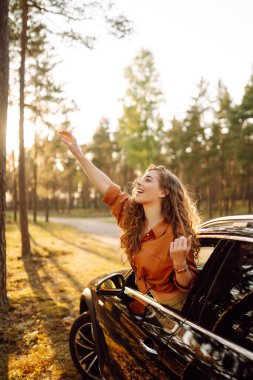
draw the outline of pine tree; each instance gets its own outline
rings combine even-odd
[[[109,29],[108,31],[114,34],[119,38],[130,32],[131,27],[127,18],[122,15],[115,14],[113,10],[113,3],[109,1],[101,2],[79,2],[63,0],[42,0],[21,0],[20,10],[16,0],[11,0],[12,9],[14,13],[19,13],[21,8],[21,26],[14,27],[12,32],[13,40],[16,40],[20,32],[21,47],[20,52],[21,61],[19,73],[20,77],[19,106],[20,110],[19,133],[20,140],[19,147],[19,182],[20,216],[20,222],[22,245],[22,256],[30,255],[30,247],[27,212],[26,187],[25,156],[24,141],[25,91],[26,83],[25,78],[27,54],[29,51],[29,44],[32,39],[33,24],[41,21],[46,14],[50,14],[65,22],[66,27],[64,31],[58,32],[51,26],[47,25],[47,31],[53,32],[70,41],[79,41],[87,47],[92,48],[95,40],[95,36],[84,36],[75,30],[73,23],[81,22],[93,19],[99,15]]]
[[[239,178],[241,186],[240,192],[243,196],[244,200],[246,200],[248,204],[247,209],[250,214],[253,210],[253,179],[252,181],[253,173],[253,74],[248,83],[245,87],[243,98],[241,104],[237,108],[237,112],[234,118],[234,129],[237,125],[237,152],[239,171]]]
[[[204,179],[202,175],[202,168],[204,163],[206,140],[206,124],[205,115],[210,109],[208,90],[208,85],[203,77],[198,85],[198,92],[197,96],[193,97],[193,104],[187,111],[186,116],[183,122],[182,131],[183,129],[182,144],[183,148],[181,157],[184,169],[184,180],[194,186],[195,189],[201,188],[201,183]]]
[[[2,0],[0,2],[0,306],[6,306],[8,303],[6,287],[6,243],[5,230],[6,198],[6,129],[7,119],[8,97],[9,67],[9,50],[8,27],[8,1]]]
[[[37,218],[37,195],[38,173],[38,157],[39,153],[42,153],[40,149],[40,136],[45,136],[48,132],[50,130],[54,129],[53,119],[55,114],[62,114],[67,111],[63,109],[66,102],[63,95],[63,91],[60,85],[55,84],[53,78],[53,71],[56,65],[54,57],[52,53],[45,53],[45,47],[49,45],[42,38],[39,42],[39,48],[37,52],[33,54],[34,61],[29,66],[29,73],[33,73],[27,81],[26,92],[27,104],[26,104],[28,116],[34,127],[34,136],[32,170],[33,175],[31,180],[33,216],[33,221],[36,222]],[[75,111],[72,106],[68,111]]]
[[[30,255],[30,242],[28,226],[27,206],[26,189],[26,182],[25,159],[24,136],[24,122],[25,100],[25,70],[27,43],[28,38],[27,34],[28,20],[28,4],[27,0],[22,0],[21,3],[22,20],[21,43],[21,48],[20,55],[21,59],[19,73],[20,74],[19,81],[19,148],[19,201],[20,221],[20,225],[22,245],[22,256]]]
[[[215,210],[220,215],[230,213],[230,200],[232,193],[233,183],[236,173],[231,171],[233,166],[232,162],[235,160],[235,151],[234,147],[236,143],[233,138],[230,119],[232,107],[232,100],[227,88],[220,80],[217,86],[217,95],[215,100],[214,119],[211,125],[211,135],[208,144],[209,152],[208,157],[210,170],[208,183],[209,197],[209,216],[211,216]]]
[[[102,118],[93,136],[92,142],[88,149],[92,154],[92,162],[110,177],[114,176],[113,175],[113,167],[114,169],[113,160],[113,143],[110,136],[109,127],[109,122],[107,118]],[[95,207],[97,208],[99,204],[102,203],[98,201],[101,199],[101,195],[98,191],[94,190],[95,197]]]
[[[161,143],[163,127],[163,121],[160,115],[160,106],[163,100],[163,95],[159,83],[159,75],[154,63],[153,55],[150,51],[142,49],[135,58],[132,65],[128,66],[125,71],[125,76],[128,81],[128,87],[125,95],[123,107],[123,113],[120,119],[116,137],[120,149],[120,153],[124,160],[124,164],[135,170],[139,170],[143,171],[150,163],[158,163],[161,156]]]
[[[163,147],[164,151],[163,155],[164,157],[164,164],[173,172],[179,177],[183,176],[183,163],[181,159],[183,152],[186,148],[183,144],[183,122],[174,117],[171,122],[170,128],[165,132],[164,137]]]

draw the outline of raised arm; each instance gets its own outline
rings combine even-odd
[[[80,165],[89,179],[96,188],[98,190],[105,195],[109,187],[112,183],[111,179],[104,173],[99,169],[82,153],[80,148],[75,138],[72,133],[65,131],[60,131],[59,133],[61,136],[64,143],[76,158],[79,161]]]

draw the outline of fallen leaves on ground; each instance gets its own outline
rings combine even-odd
[[[20,233],[16,223],[7,223],[7,285],[9,300],[9,308],[0,309],[0,380],[33,380],[37,379],[60,380],[70,380],[81,379],[71,361],[68,346],[68,336],[70,328],[79,311],[79,299],[83,288],[87,286],[90,280],[99,275],[117,270],[123,267],[120,253],[114,248],[90,237],[87,233],[78,232],[72,228],[49,223],[30,224],[30,229],[32,252],[30,257],[21,258]]]

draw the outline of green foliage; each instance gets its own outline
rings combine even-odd
[[[159,113],[159,106],[163,100],[163,96],[159,86],[159,76],[155,66],[152,52],[142,49],[135,58],[132,65],[126,68],[125,76],[128,81],[128,86],[125,97],[123,107],[123,112],[119,122],[119,126],[116,133],[116,137],[120,151],[121,156],[123,156],[125,163],[136,170],[144,170],[150,164],[159,160],[161,148],[161,142],[163,127],[163,122]]]
[[[127,86],[122,105],[122,113],[115,133],[110,132],[110,121],[102,118],[90,144],[83,147],[83,152],[88,153],[95,164],[115,181],[129,190],[128,183],[134,179],[136,174],[152,163],[165,165],[174,172],[192,189],[198,194],[200,206],[208,216],[233,213],[237,210],[253,211],[253,185],[252,181],[253,163],[253,75],[247,84],[240,104],[234,105],[228,90],[220,80],[217,86],[217,93],[214,99],[210,100],[208,84],[202,77],[197,88],[197,93],[182,119],[174,117],[169,126],[165,124],[160,114],[163,97],[159,81],[159,74],[155,66],[154,57],[150,51],[141,49],[132,62],[125,70]],[[131,25],[127,19],[116,13],[110,1],[85,2],[65,1],[38,0],[29,2],[26,87],[26,117],[31,120],[35,129],[35,142],[27,157],[29,207],[32,207],[32,192],[37,178],[37,198],[41,209],[44,199],[50,199],[51,206],[58,210],[82,207],[86,208],[99,207],[100,194],[96,193],[72,156],[67,154],[56,133],[60,129],[70,129],[70,113],[76,109],[76,105],[65,98],[62,84],[56,82],[53,74],[57,64],[57,60],[49,44],[51,32],[67,41],[82,43],[89,48],[93,48],[97,38],[92,29],[89,35],[80,35],[78,31],[78,23],[92,19],[100,20],[103,29],[119,38],[131,32]],[[12,70],[11,81],[15,82],[15,75],[17,64],[18,44],[21,28],[20,21],[20,1],[10,0],[10,18],[12,47],[11,52]],[[13,194],[15,171],[13,160],[10,160],[7,175],[7,184],[9,192]],[[66,30],[57,30],[56,23],[68,19]],[[15,87],[13,83],[10,94],[11,100],[15,104]],[[38,169],[34,175],[34,164]],[[54,21],[49,23],[48,15]]]
[[[167,166],[183,179],[185,183],[197,192],[199,199],[199,205],[207,217],[244,212],[252,212],[252,161],[253,157],[252,140],[252,94],[253,88],[251,80],[245,89],[245,93],[241,104],[232,106],[232,100],[226,87],[219,81],[216,98],[212,103],[209,99],[207,84],[202,79],[198,87],[198,96],[193,98],[194,102],[187,112],[185,119],[181,121],[174,118],[171,124],[171,128],[166,132],[164,148],[167,159]],[[242,212],[240,200],[249,202]]]
[[[22,96],[25,100],[25,104],[22,103],[22,120],[25,115],[25,126],[22,122],[22,130],[28,128],[35,128],[34,135],[34,145],[28,155],[26,166],[28,170],[27,190],[29,206],[34,208],[35,215],[37,199],[42,205],[45,200],[48,206],[49,200],[60,197],[71,209],[75,203],[75,194],[81,189],[84,207],[90,194],[89,186],[85,180],[81,179],[80,170],[73,157],[66,157],[64,147],[60,153],[57,138],[52,138],[52,131],[69,128],[70,113],[78,109],[72,100],[66,100],[63,91],[63,85],[55,82],[54,72],[58,63],[55,57],[50,41],[53,35],[54,41],[61,41],[82,44],[89,48],[93,48],[99,34],[111,34],[120,39],[132,31],[131,22],[116,10],[113,2],[109,0],[104,1],[46,0],[27,0],[23,1],[15,0],[9,0],[9,16],[11,51],[10,57],[11,61],[10,105],[19,105],[19,90],[18,81],[22,82]],[[20,81],[18,69],[20,61],[20,43],[22,32],[26,30],[23,26],[21,15],[27,13],[27,31],[23,33],[23,44],[22,54],[23,60],[22,81]],[[8,177],[10,193],[14,194],[11,183],[14,182],[15,170],[12,169],[12,173]],[[79,33],[83,22],[87,23],[90,34]],[[20,178],[25,178],[25,172],[24,167],[20,165],[23,174]],[[57,193],[57,186],[61,187],[61,193]],[[26,191],[21,185],[20,194]],[[61,177],[61,185],[58,184],[58,177]],[[24,76],[24,61],[26,65],[26,71]],[[16,208],[15,203],[13,196],[13,207]],[[91,27],[95,20],[95,28]],[[22,12],[23,8],[27,12]]]
[[[94,133],[92,142],[88,148],[88,149],[92,154],[92,159],[93,163],[108,175],[111,176],[113,169],[112,165],[113,157],[112,158],[113,152],[113,143],[110,137],[109,120],[103,117],[100,121],[99,125]]]
[[[40,33],[36,32],[35,23],[39,27],[40,22],[45,33],[59,37],[59,39],[71,44],[76,43],[80,43],[90,49],[94,48],[95,43],[101,34],[110,34],[117,38],[122,38],[132,32],[132,25],[129,19],[115,9],[115,4],[110,0],[96,1],[90,0],[86,1],[64,0],[34,0],[27,1],[29,8],[28,34],[31,38],[34,32],[36,33],[35,38],[37,39]],[[21,28],[21,24],[16,20],[20,20],[20,12],[21,2],[18,0],[10,0],[10,36],[12,41],[18,41]],[[90,34],[85,35],[79,32],[81,25],[85,22],[89,25]],[[94,20],[98,21],[102,28],[97,33],[98,25],[94,29],[91,25]]]

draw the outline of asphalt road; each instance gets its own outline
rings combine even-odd
[[[55,223],[67,225],[75,228],[80,231],[89,233],[104,242],[112,245],[118,248],[120,244],[119,242],[120,230],[116,223],[113,219],[108,217],[100,218],[82,218],[50,217],[50,221]]]

